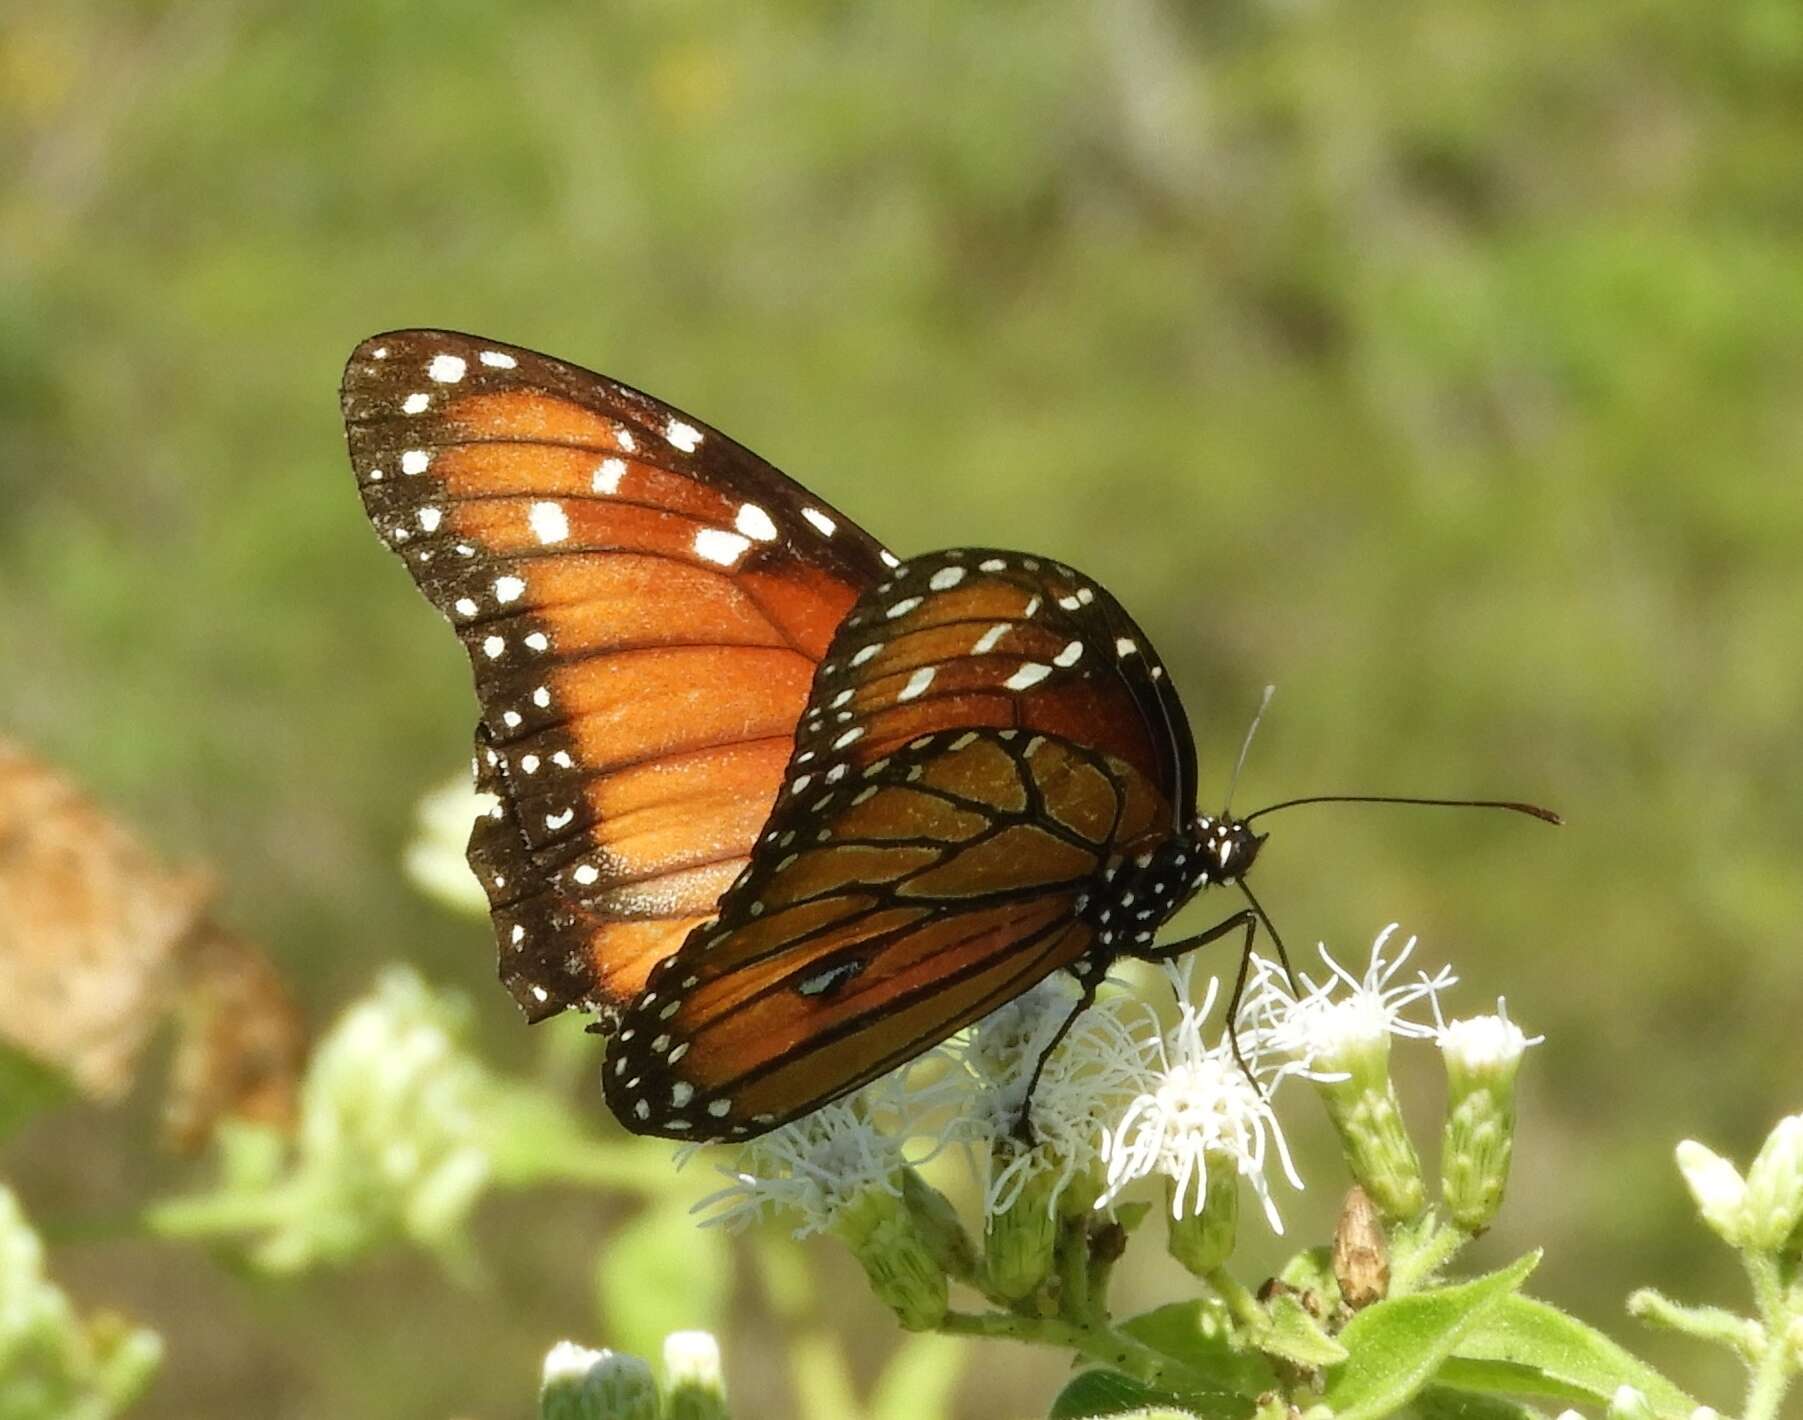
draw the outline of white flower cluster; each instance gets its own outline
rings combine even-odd
[[[1239,1059],[1226,1032],[1210,1046],[1204,1038],[1204,1024],[1219,994],[1219,979],[1210,977],[1199,1004],[1191,998],[1189,970],[1173,966],[1167,969],[1177,998],[1178,1020],[1169,1030],[1150,1029],[1145,1038],[1147,1059],[1139,1090],[1103,1140],[1102,1156],[1107,1166],[1107,1187],[1098,1201],[1109,1204],[1133,1181],[1156,1174],[1170,1178],[1173,1217],[1202,1211],[1210,1168],[1228,1167],[1251,1185],[1274,1232],[1282,1233],[1282,1223],[1266,1183],[1265,1168],[1272,1146],[1291,1187],[1302,1188],[1270,1100],[1277,1085],[1287,1076],[1310,1073],[1306,1058],[1283,1058],[1270,1051],[1268,1037],[1253,1029],[1239,1033]]]
[[[1141,1178],[1166,1178],[1176,1218],[1201,1211],[1210,1177],[1225,1168],[1253,1189],[1274,1232],[1283,1228],[1267,1179],[1272,1161],[1292,1187],[1301,1188],[1274,1105],[1281,1084],[1294,1076],[1320,1082],[1344,1080],[1393,1036],[1433,1038],[1452,1054],[1510,1053],[1530,1042],[1503,1016],[1445,1023],[1437,996],[1457,980],[1448,970],[1399,979],[1416,941],[1386,957],[1392,926],[1376,939],[1367,968],[1357,975],[1321,950],[1329,974],[1319,983],[1302,974],[1293,987],[1283,969],[1258,957],[1234,1027],[1206,1025],[1221,994],[1221,981],[1209,976],[1197,991],[1190,962],[1167,966],[1176,1019],[1121,994],[1108,994],[1071,1020],[1080,999],[1076,986],[1062,976],[1048,980],[901,1072],[743,1147],[726,1175],[732,1182],[701,1205],[714,1211],[706,1221],[737,1225],[779,1210],[796,1219],[798,1236],[828,1228],[850,1203],[874,1188],[900,1197],[905,1169],[949,1145],[965,1146],[982,1177],[986,1216],[1005,1214],[1027,1191],[1053,1208],[1079,1180],[1091,1185],[1074,1194],[1105,1208]],[[1404,1014],[1425,1000],[1433,1020]]]

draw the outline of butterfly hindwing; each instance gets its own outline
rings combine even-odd
[[[646,993],[626,1012],[605,1073],[609,1103],[630,1128],[688,1138],[736,1137],[761,1131],[812,1109],[910,1058],[1062,967],[1097,971],[1123,926],[1089,910],[1091,899],[1125,859],[1149,857],[1171,842],[1194,793],[1187,725],[1150,646],[1105,591],[1068,569],[1008,553],[958,551],[914,559],[858,601],[820,667],[779,803],[744,873],[722,900],[718,922],[702,927],[650,976]]]

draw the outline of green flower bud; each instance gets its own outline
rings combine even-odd
[[[895,1311],[904,1329],[931,1330],[943,1319],[949,1306],[947,1274],[902,1200],[880,1188],[871,1188],[839,1210],[830,1229],[845,1242],[863,1267],[877,1297]]]
[[[1530,1042],[1518,1027],[1499,1014],[1451,1022],[1436,1033],[1448,1073],[1449,1096],[1442,1155],[1442,1195],[1449,1214],[1456,1224],[1472,1234],[1485,1231],[1499,1211],[1510,1168],[1515,1122],[1515,1081],[1523,1051]]]
[[[719,1347],[714,1337],[705,1331],[679,1331],[666,1336],[663,1351],[667,1396],[665,1420],[727,1420],[728,1413]]]
[[[1171,1255],[1197,1277],[1205,1277],[1226,1263],[1236,1243],[1239,1202],[1239,1180],[1232,1156],[1211,1153],[1205,1156],[1206,1180],[1201,1208],[1179,1211],[1190,1198],[1178,1199],[1174,1182],[1167,1183],[1167,1202],[1172,1210],[1166,1245]]]
[[[1051,1200],[1058,1183],[1057,1170],[1047,1169],[1031,1174],[1006,1210],[991,1213],[986,1223],[984,1243],[984,1268],[989,1291],[1013,1302],[1032,1295],[1051,1274],[1061,1224]]]
[[[1704,1222],[1732,1247],[1742,1247],[1744,1233],[1744,1207],[1747,1195],[1747,1185],[1733,1164],[1696,1141],[1685,1140],[1676,1147],[1676,1161]]]
[[[1340,1140],[1349,1172],[1387,1218],[1399,1222],[1419,1216],[1426,1206],[1426,1191],[1419,1158],[1403,1121],[1400,1104],[1389,1074],[1389,1036],[1378,1033],[1362,1043],[1360,1049],[1340,1051],[1335,1058],[1318,1057],[1314,1063],[1317,1070],[1345,1073],[1346,1079],[1317,1081],[1317,1086]]]
[[[1803,1114],[1785,1118],[1773,1129],[1747,1172],[1743,1210],[1745,1246],[1764,1253],[1784,1251],[1803,1224]]]
[[[975,1249],[953,1205],[940,1191],[925,1182],[913,1168],[907,1168],[902,1175],[902,1191],[903,1199],[926,1245],[941,1269],[953,1278],[968,1279],[974,1274],[976,1266]]]
[[[592,1351],[567,1341],[552,1348],[545,1361],[540,1398],[540,1420],[658,1420],[659,1406],[657,1391],[649,1366],[638,1357],[606,1350]]]

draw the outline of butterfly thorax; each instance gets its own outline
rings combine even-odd
[[[1236,881],[1250,868],[1264,840],[1240,820],[1203,816],[1195,820],[1187,834],[1165,839],[1158,847],[1132,856],[1117,856],[1104,868],[1099,885],[1079,900],[1079,913],[1093,927],[1103,960],[1149,948],[1161,927],[1199,891],[1214,884]]]

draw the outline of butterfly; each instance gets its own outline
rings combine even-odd
[[[1146,633],[1100,584],[1058,561],[1015,552],[958,548],[901,560],[844,514],[704,422],[602,375],[517,347],[439,330],[404,330],[371,337],[349,359],[340,393],[352,462],[368,517],[469,652],[481,713],[475,736],[475,779],[495,804],[474,826],[467,857],[489,898],[504,984],[531,1020],[581,1009],[611,1032],[603,1094],[629,1130],[687,1140],[747,1139],[806,1114],[916,1056],[1062,969],[1077,977],[1086,1003],[1119,957],[1164,958],[1227,934],[1267,921],[1242,881],[1264,840],[1245,819],[1197,812],[1195,747],[1180,698]],[[1198,890],[1236,883],[1251,903],[1200,935],[1160,946],[1157,931]]]

